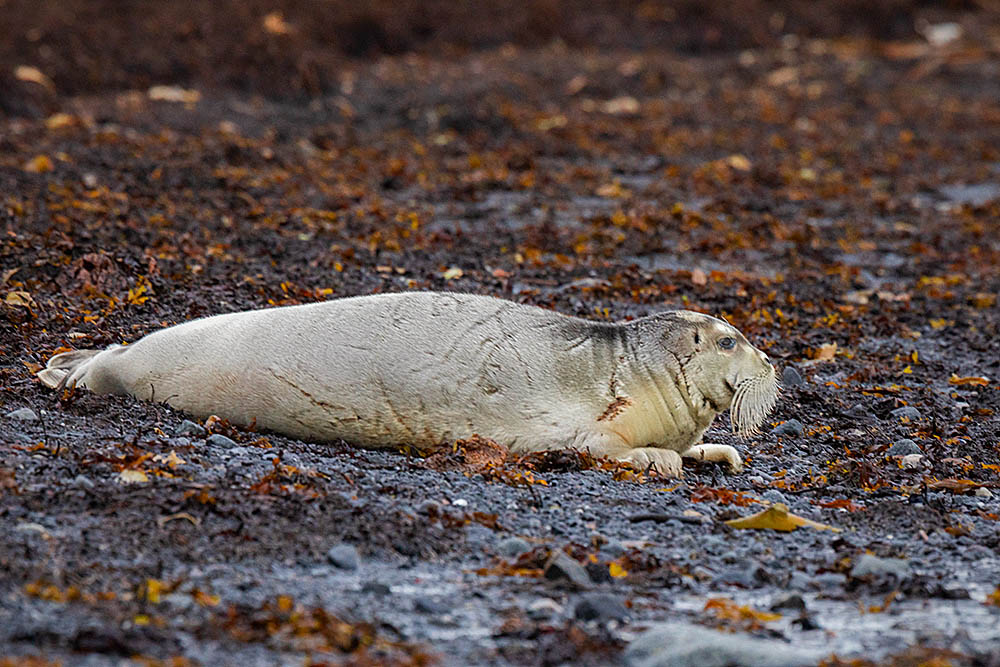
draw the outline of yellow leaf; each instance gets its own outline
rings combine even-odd
[[[286,35],[292,33],[293,29],[285,20],[280,11],[273,11],[265,16],[263,20],[263,26],[266,31],[272,34]]]
[[[790,513],[786,505],[781,503],[775,503],[765,510],[745,517],[730,520],[725,523],[733,528],[742,529],[773,530],[785,532],[793,531],[800,527],[808,527],[820,530],[830,530],[836,532],[842,532],[841,530],[832,526],[813,521]]]
[[[141,470],[129,469],[120,471],[118,478],[119,482],[124,484],[141,483],[147,483],[149,480],[145,472]]]
[[[191,89],[185,89],[175,86],[156,85],[148,89],[147,94],[149,100],[190,104],[194,104],[200,100],[201,96],[199,91]]]
[[[453,266],[447,270],[442,274],[445,280],[451,280],[460,278],[465,274],[461,268]]]
[[[960,377],[953,373],[949,379],[949,384],[956,385],[962,385],[985,386],[990,383],[990,378],[979,376]]]
[[[741,171],[749,171],[751,168],[751,163],[748,158],[740,154],[729,155],[725,160],[725,163],[732,168]]]
[[[145,614],[137,614],[133,619],[133,623],[138,626],[144,626],[149,625],[150,621],[150,617]]]
[[[287,613],[292,610],[293,606],[293,601],[291,597],[286,595],[282,595],[277,598],[277,605],[279,610],[284,613]]]
[[[24,170],[30,173],[46,173],[55,169],[51,159],[44,155],[38,155],[24,164]]]
[[[147,601],[156,604],[160,602],[160,595],[163,588],[163,582],[155,579],[147,578],[145,596]]]
[[[838,348],[837,343],[829,343],[820,346],[817,351],[816,358],[817,361],[825,361],[832,360],[836,354]]]
[[[609,565],[609,573],[612,578],[621,578],[625,577],[630,573],[622,566],[616,562],[611,562]]]
[[[181,465],[185,463],[185,460],[180,457],[174,450],[171,450],[168,455],[158,454],[152,458],[157,462],[166,463],[170,469],[174,469],[177,465]]]
[[[76,124],[77,120],[75,116],[66,113],[58,112],[46,118],[45,123],[46,127],[50,130],[54,130],[72,126]]]
[[[25,291],[13,291],[6,294],[4,302],[11,306],[18,306],[33,309],[36,305],[29,293]]]
[[[16,79],[27,82],[36,83],[54,92],[55,87],[51,79],[37,68],[32,66],[21,65],[15,68],[14,73]]]

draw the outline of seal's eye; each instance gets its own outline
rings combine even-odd
[[[724,337],[719,340],[718,344],[721,348],[726,350],[731,349],[736,345],[736,340],[731,337]]]

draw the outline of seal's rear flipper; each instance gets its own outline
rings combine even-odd
[[[75,350],[55,355],[49,360],[45,369],[39,371],[36,375],[45,386],[52,388],[59,388],[69,385],[72,381],[66,382],[72,378],[77,379],[82,376],[82,368],[88,361],[101,352],[101,350]]]

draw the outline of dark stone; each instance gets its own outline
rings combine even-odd
[[[509,559],[516,558],[531,549],[529,543],[520,537],[512,536],[504,539],[497,544],[497,552],[502,556]]]
[[[922,416],[918,409],[912,406],[903,406],[890,412],[891,416],[897,419],[901,419],[906,418],[912,421],[920,420]]]
[[[561,550],[556,549],[543,570],[545,578],[552,581],[565,581],[581,588],[589,587],[592,582],[587,572],[581,564]]]
[[[175,429],[173,435],[176,436],[202,437],[206,435],[207,431],[201,425],[189,420],[183,420]]]
[[[804,379],[797,369],[792,366],[784,366],[782,373],[782,384],[785,386],[799,386],[805,383]]]
[[[38,421],[38,415],[30,408],[25,407],[14,410],[6,414],[5,416],[10,419],[14,419],[22,421]]]
[[[772,604],[770,608],[775,611],[780,610],[785,610],[806,611],[806,604],[801,595],[795,594],[791,594],[778,599]]]
[[[585,564],[585,569],[589,577],[593,583],[608,583],[612,581],[607,563],[593,562],[589,562]]]
[[[226,436],[219,434],[213,434],[207,438],[206,442],[213,445],[226,448],[232,448],[238,446],[236,442]]]
[[[911,439],[902,439],[897,441],[891,446],[887,452],[887,455],[900,457],[913,454],[922,454],[922,452],[918,445]]]
[[[425,597],[421,597],[416,599],[414,606],[416,611],[427,614],[440,615],[448,614],[451,610],[451,606],[444,602]]]
[[[339,544],[330,548],[327,554],[328,561],[339,569],[354,571],[359,567],[360,559],[356,547],[348,544]]]
[[[369,581],[364,584],[361,589],[361,592],[371,594],[382,597],[390,594],[391,590],[389,586],[381,582],[373,581]]]
[[[801,437],[804,433],[804,426],[801,421],[795,419],[791,419],[772,429],[772,435],[779,437]]]
[[[600,621],[613,620],[625,620],[628,616],[629,612],[621,598],[612,594],[602,593],[588,593],[582,595],[576,605],[574,612],[575,618],[582,621],[596,620]]]
[[[859,404],[853,406],[846,411],[845,415],[851,418],[861,420],[871,420],[875,419],[875,415],[864,405],[859,403]]]

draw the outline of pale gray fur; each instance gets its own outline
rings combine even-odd
[[[339,299],[320,303],[220,315],[184,323],[151,334],[130,345],[100,351],[76,351],[54,356],[39,376],[47,386],[83,386],[95,392],[124,394],[161,401],[199,417],[214,414],[231,421],[314,441],[342,439],[366,447],[432,446],[479,434],[521,452],[571,447],[680,474],[680,454],[742,465],[733,447],[698,444],[715,416],[731,404],[736,386],[757,377],[770,391],[769,412],[778,387],[772,365],[736,329],[718,319],[687,311],[667,312],[625,323],[594,322],[490,297],[450,293],[414,292]],[[723,334],[738,339],[737,350],[724,353],[714,346]]]

